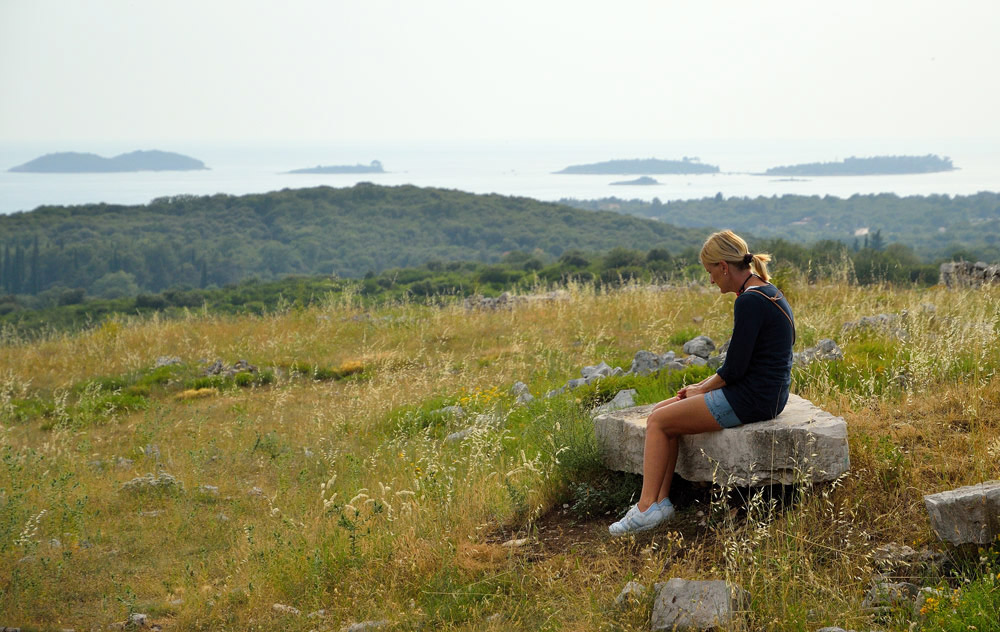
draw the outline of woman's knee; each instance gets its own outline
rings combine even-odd
[[[646,423],[647,425],[647,430],[653,430],[662,432],[670,436],[678,435],[676,424],[677,417],[669,409],[669,405],[655,410],[647,417]]]

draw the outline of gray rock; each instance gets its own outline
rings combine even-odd
[[[852,631],[847,631],[840,627],[830,626],[831,627],[826,627],[816,630],[816,632],[854,632]]]
[[[166,366],[171,366],[181,364],[181,359],[176,356],[160,356],[155,360],[154,368],[160,368]]]
[[[531,393],[526,390],[518,395],[515,401],[516,404],[521,405],[525,405],[531,403],[535,398]]]
[[[600,414],[635,406],[634,398],[637,393],[636,389],[628,389],[618,392],[612,400],[594,409],[594,414]]]
[[[727,627],[736,622],[736,615],[742,608],[748,595],[738,586],[731,586],[724,581],[695,581],[673,578],[666,582],[655,584],[654,589],[656,596],[653,608],[651,630],[682,630],[687,629],[704,630],[721,627]]]
[[[588,384],[587,378],[578,378],[576,379],[572,379],[567,382],[566,387],[570,389],[574,389],[584,385]]]
[[[182,483],[172,475],[161,471],[158,475],[149,474],[135,478],[127,482],[122,484],[121,491],[134,493],[141,492],[149,492],[153,491],[170,492],[181,491],[183,487]]]
[[[148,615],[139,613],[132,613],[129,617],[127,625],[134,627],[147,627],[149,624],[149,619]]]
[[[725,361],[727,354],[725,353],[721,353],[710,357],[707,361],[707,366],[712,369],[717,369],[723,365]]]
[[[974,263],[962,261],[960,262],[949,262],[941,264],[939,271],[939,282],[949,288],[956,288],[975,287],[989,284],[1000,283],[1000,264],[988,265],[984,262]]]
[[[612,369],[611,377],[617,377],[625,374],[625,371],[620,367],[614,367],[613,371]]]
[[[807,480],[817,482],[834,480],[850,468],[846,423],[842,418],[831,415],[801,397],[791,394],[783,412],[774,420],[750,424],[736,428],[681,437],[676,473],[687,480],[692,481],[752,486],[776,484],[790,484]],[[595,432],[605,465],[610,469],[642,474],[646,419],[654,406],[648,405],[597,415],[594,420]]]
[[[924,496],[924,502],[930,518],[931,525],[939,538],[954,545],[973,544],[985,545],[995,541],[1000,534],[1000,480],[996,480]]]
[[[947,558],[944,554],[926,549],[917,551],[908,546],[891,542],[877,547],[872,553],[872,560],[876,568],[882,571],[891,572],[897,570],[907,570],[911,571],[929,568],[929,569],[940,568],[945,562]]]
[[[544,397],[549,398],[555,397],[565,392],[567,387],[564,385],[563,386],[558,388],[559,389],[554,389],[546,393]]]
[[[470,435],[476,429],[473,427],[470,427],[451,433],[445,437],[444,441],[447,443],[453,443],[460,442]]]
[[[256,486],[247,491],[248,495],[258,497],[263,497],[265,492],[260,488]]]
[[[278,613],[297,616],[301,614],[300,610],[291,606],[279,603],[274,603],[272,606],[272,610]]]
[[[677,371],[685,369],[686,365],[679,361],[669,361],[664,367],[669,371]]]
[[[623,588],[615,600],[616,606],[621,606],[627,602],[630,597],[640,601],[643,598],[647,588],[643,584],[633,581],[629,581]]]
[[[843,359],[843,352],[833,339],[822,339],[816,346],[808,348],[800,352],[793,354],[794,363],[798,365],[805,366],[815,361],[830,361]]]
[[[635,374],[642,376],[649,375],[661,369],[665,364],[663,358],[658,354],[644,350],[640,350],[635,355],[629,372]]]
[[[912,604],[919,593],[920,587],[907,582],[877,582],[871,586],[862,604],[862,608],[868,610],[878,610]]]
[[[373,621],[367,621],[356,623],[344,628],[344,632],[369,632],[389,625],[389,622],[385,620],[377,621],[371,620]]]
[[[219,488],[216,486],[204,484],[198,487],[198,491],[204,494],[216,496],[220,495],[219,494]]]
[[[701,335],[684,343],[683,350],[685,354],[692,355],[705,359],[709,357],[716,347],[715,343],[709,337]]]
[[[528,386],[522,382],[516,381],[509,391],[512,395],[518,396],[529,391]]]
[[[437,409],[434,413],[444,416],[449,416],[460,420],[466,416],[464,409],[458,405],[451,405],[453,406],[448,406]]]
[[[612,368],[603,361],[600,364],[592,366],[587,366],[581,369],[581,375],[585,378],[596,375],[602,377],[611,376]]]
[[[706,359],[696,355],[689,355],[683,361],[684,366],[703,366],[707,365],[708,361]]]
[[[731,343],[731,338],[720,344],[717,350],[718,354],[722,355],[726,354]]]

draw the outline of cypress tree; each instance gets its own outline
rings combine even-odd
[[[31,255],[29,285],[28,289],[31,294],[36,295],[40,292],[41,281],[40,276],[40,265],[39,240],[37,234],[34,239],[33,247]]]

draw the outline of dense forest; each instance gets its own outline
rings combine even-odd
[[[925,156],[880,156],[864,158],[851,157],[839,162],[809,163],[769,168],[764,175],[813,176],[883,175],[914,174],[947,171],[954,170],[951,158],[942,158],[936,155]]]
[[[126,206],[101,204],[67,207],[48,207],[0,217],[0,288],[8,294],[62,293],[65,289],[84,289],[88,294],[112,298],[160,291],[173,287],[205,288],[235,283],[247,278],[276,279],[290,274],[358,277],[390,268],[421,265],[428,260],[496,262],[509,251],[523,251],[554,260],[568,250],[602,251],[621,245],[644,249],[659,247],[677,250],[704,239],[707,229],[679,229],[659,222],[608,212],[591,212],[530,199],[407,186],[387,187],[364,183],[348,188],[319,187],[251,195],[180,196],[157,199],[146,205]]]
[[[606,198],[598,200],[562,199],[561,203],[589,210],[610,210],[659,220],[672,225],[690,227],[712,226],[729,228],[762,237],[778,237],[797,242],[810,243],[826,239],[838,240],[854,250],[862,248],[878,231],[881,244],[901,243],[908,245],[926,262],[955,258],[990,261],[1000,261],[1000,193],[982,192],[967,196],[929,195],[901,197],[890,193],[852,196],[848,198],[790,195],[751,198],[741,197],[724,198],[721,193],[712,198],[665,202]]]
[[[595,174],[628,175],[677,174],[707,174],[719,172],[719,167],[702,163],[696,158],[685,157],[681,160],[664,160],[651,158],[647,159],[614,160],[590,164],[576,165],[569,166],[555,173],[564,174]]]
[[[496,296],[505,291],[524,293],[543,291],[573,283],[611,289],[634,281],[675,284],[706,283],[708,278],[698,260],[698,243],[693,243],[676,252],[658,246],[645,251],[616,247],[604,252],[565,251],[555,259],[513,250],[495,263],[430,260],[422,265],[366,274],[363,279],[347,279],[328,276],[292,276],[265,282],[254,278],[219,288],[176,287],[159,292],[110,298],[88,297],[83,289],[50,290],[35,296],[14,294],[0,297],[0,337],[18,338],[40,332],[93,326],[116,314],[180,316],[193,309],[225,314],[254,314],[312,305],[348,294],[371,305],[391,301],[441,301],[449,297]],[[807,247],[779,239],[752,240],[751,249],[773,254],[771,269],[779,285],[796,276],[809,281],[828,279],[860,284],[881,283],[928,285],[938,282],[938,266],[921,262],[906,245],[874,243],[854,252],[838,241],[822,241]]]

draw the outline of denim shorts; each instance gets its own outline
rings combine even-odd
[[[743,425],[737,416],[720,388],[705,393],[704,399],[710,412],[717,422],[724,428],[733,428]]]

